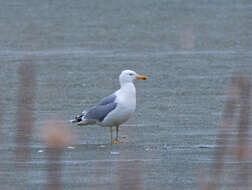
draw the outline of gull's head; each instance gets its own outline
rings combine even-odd
[[[126,70],[122,71],[119,77],[119,80],[121,85],[125,83],[132,83],[135,79],[146,80],[147,78],[146,76],[137,74],[135,71],[129,70]]]

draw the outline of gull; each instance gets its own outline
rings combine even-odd
[[[97,124],[103,127],[110,127],[111,144],[117,144],[121,143],[118,138],[119,128],[121,124],[126,122],[135,111],[136,107],[136,91],[134,83],[133,83],[135,79],[146,80],[147,78],[146,76],[137,74],[135,71],[129,70],[123,70],[119,76],[120,88],[112,94],[104,98],[95,106],[88,110],[84,110],[81,115],[77,115],[73,120],[69,120],[73,123],[77,123],[79,125],[88,125]],[[116,127],[116,140],[113,139],[113,127]]]

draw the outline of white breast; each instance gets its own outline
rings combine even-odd
[[[117,104],[116,108],[110,113],[107,115],[102,123],[103,126],[112,126],[119,125],[127,121],[134,112],[136,107],[136,92],[135,87],[133,83],[129,83],[120,88],[115,94],[117,97],[115,101]]]

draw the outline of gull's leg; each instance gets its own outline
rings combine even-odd
[[[119,141],[119,126],[116,126],[116,137],[115,144],[121,144],[123,143]]]
[[[120,140],[118,138],[119,134],[118,136],[119,132],[119,126],[116,126],[116,140]]]
[[[114,128],[110,127],[110,131],[111,139],[111,144],[114,144],[113,135],[113,129]]]

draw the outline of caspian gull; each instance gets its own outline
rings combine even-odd
[[[119,126],[123,123],[127,121],[134,112],[136,107],[136,90],[133,81],[136,79],[146,80],[147,78],[146,76],[137,74],[137,73],[131,70],[125,70],[121,72],[119,77],[120,89],[108,96],[104,98],[95,106],[88,110],[84,110],[81,115],[76,116],[71,122],[80,125],[84,125],[97,124],[104,127],[110,127],[111,144],[116,144],[121,143],[118,138]],[[111,127],[116,127],[116,140],[113,140],[113,128]]]

